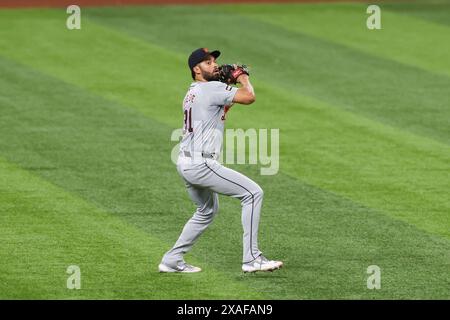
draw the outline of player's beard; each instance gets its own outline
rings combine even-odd
[[[218,81],[220,79],[219,74],[219,72],[213,72],[213,73],[202,70],[202,77],[207,81]]]

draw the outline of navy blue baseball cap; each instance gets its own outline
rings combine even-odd
[[[188,60],[188,64],[191,71],[197,64],[203,61],[210,56],[212,56],[217,59],[220,55],[220,51],[216,50],[211,52],[206,48],[199,48],[192,52]]]

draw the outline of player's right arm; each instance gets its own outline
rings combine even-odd
[[[237,91],[233,99],[233,102],[247,105],[252,103],[256,101],[255,93],[253,87],[250,82],[249,77],[248,75],[244,74],[243,74],[238,77],[237,82],[241,84],[242,85]]]

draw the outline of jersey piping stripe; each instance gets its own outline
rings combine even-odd
[[[251,255],[254,259],[254,261],[257,257],[255,258],[254,254],[253,256],[252,239],[252,233],[253,221],[254,201],[254,194],[249,191],[248,189],[243,186],[220,175],[211,168],[208,166],[206,162],[204,162],[205,166],[209,169],[215,174],[219,177],[234,184],[239,186],[244,189],[251,195],[252,199],[252,206],[251,219],[250,238],[250,251]],[[249,262],[245,262],[243,263],[247,263]]]

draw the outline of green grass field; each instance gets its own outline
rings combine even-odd
[[[82,8],[82,30],[67,30],[65,9],[0,9],[0,298],[9,299],[450,299],[450,1],[382,4],[382,31],[366,29],[366,4],[288,4],[193,6],[145,6]],[[223,51],[219,62],[243,62],[250,65],[258,102],[250,106],[234,106],[227,116],[227,128],[280,128],[280,172],[274,176],[260,176],[258,165],[231,166],[256,180],[266,192],[260,227],[260,246],[266,256],[285,261],[285,269],[269,274],[245,275],[241,273],[241,230],[239,201],[222,196],[219,216],[186,258],[188,262],[201,266],[205,271],[194,275],[158,274],[157,266],[163,253],[171,247],[194,209],[169,155],[176,142],[170,141],[171,132],[182,125],[181,101],[191,81],[186,59],[192,50],[202,46]],[[78,265],[81,269],[81,290],[66,289],[67,266]],[[381,290],[369,290],[366,286],[368,265],[381,267]]]

